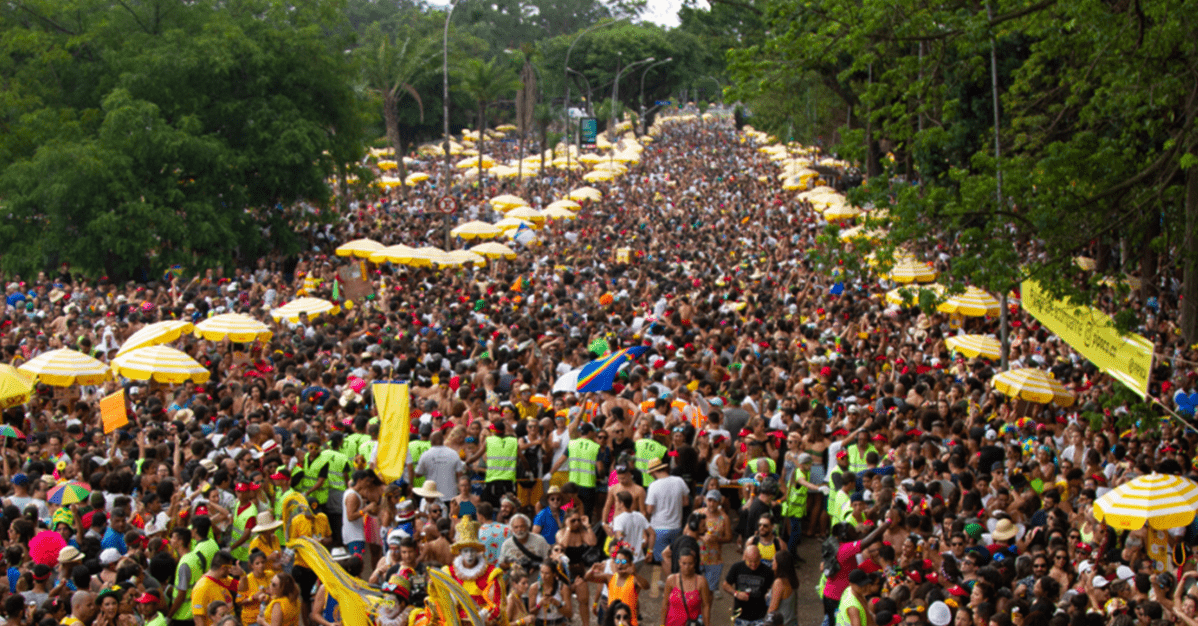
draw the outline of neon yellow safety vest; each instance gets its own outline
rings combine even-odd
[[[848,615],[848,608],[857,608],[861,625],[864,626],[867,622],[865,611],[861,603],[853,593],[851,589],[846,589],[843,594],[837,609],[835,626],[851,626],[851,622]]]
[[[354,433],[346,436],[339,451],[339,452],[348,458],[352,459],[357,453],[363,438],[369,438],[365,435],[360,433]]]
[[[486,461],[487,465],[485,477],[485,482],[504,481],[514,481],[516,477],[518,443],[516,437],[502,437],[493,435],[486,438]]]
[[[599,444],[591,440],[583,438],[570,441],[567,450],[567,457],[569,475],[568,480],[583,488],[592,488],[596,487],[597,456],[600,449]]]
[[[636,457],[635,466],[642,474],[642,480],[643,486],[647,488],[654,479],[648,472],[648,467],[651,460],[662,458],[669,449],[665,446],[650,438],[642,438],[636,442],[635,447]]]
[[[190,594],[206,570],[201,563],[201,557],[195,549],[180,558],[179,563],[180,566],[185,565],[189,568],[190,582],[188,589],[185,592],[177,589],[173,590],[176,594],[183,593],[188,595],[188,598],[183,602],[178,610],[172,615],[172,619],[177,620],[190,620],[193,618],[192,607],[190,600]]]
[[[422,440],[417,440],[409,443],[408,449],[412,459],[412,463],[411,467],[415,468],[423,454],[429,450],[431,446],[431,442]],[[418,475],[414,477],[413,486],[417,488],[422,487],[426,478]]]
[[[871,444],[862,452],[857,444],[853,444],[847,448],[849,464],[849,472],[859,473],[869,468],[865,458],[869,452],[877,452],[876,448]]]
[[[326,450],[321,452],[315,459],[310,461],[307,455],[305,455],[304,473],[305,477],[301,485],[301,489],[306,492],[314,487],[319,481],[322,468],[329,464],[330,458],[325,452],[331,452]],[[328,495],[328,490],[330,485],[331,475],[319,490],[312,493],[312,498],[319,504],[323,504],[327,503]]]
[[[342,453],[330,450],[326,450],[321,453],[328,458],[328,463],[329,471],[326,483],[327,488],[331,490],[344,492],[347,487],[347,482],[345,474],[347,468],[350,464],[349,459]]]
[[[258,512],[256,505],[252,504],[234,517],[231,529],[231,534],[230,545],[239,541],[246,532],[246,526],[250,518],[255,518]],[[231,552],[238,561],[248,561],[250,552],[249,547],[250,542],[247,541]]]
[[[787,497],[782,506],[782,515],[785,517],[804,517],[807,511],[808,486],[798,483],[797,479],[809,480],[809,472],[805,472],[799,467],[795,467],[794,474],[788,487]]]

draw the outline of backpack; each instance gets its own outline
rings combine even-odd
[[[829,580],[839,571],[840,565],[837,557],[838,555],[840,544],[835,537],[830,536],[825,539],[821,545],[821,558],[825,575]]]

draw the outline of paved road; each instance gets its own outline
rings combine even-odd
[[[799,548],[799,556],[805,559],[806,563],[800,565],[799,579],[800,585],[799,589],[798,626],[819,626],[823,616],[823,606],[814,589],[819,577],[818,566],[820,555],[818,540],[809,538]],[[661,626],[663,622],[662,610],[663,606],[663,597],[654,598],[646,591],[641,600],[641,610],[642,618],[639,626]],[[713,622],[710,626],[726,626],[731,624],[732,599],[726,594],[718,594],[713,607]],[[733,543],[724,546],[723,559],[726,567],[741,558]],[[592,598],[598,590],[598,585],[592,585]],[[576,615],[572,623],[577,626],[581,623]],[[595,622],[592,615],[592,626],[602,626]]]

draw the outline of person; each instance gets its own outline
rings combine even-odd
[[[527,568],[536,568],[549,554],[549,544],[542,536],[531,532],[531,524],[527,516],[520,514],[514,514],[509,525],[513,535],[505,540],[500,550],[499,561],[499,566],[504,569],[508,569],[514,564],[519,564]]]
[[[515,436],[507,434],[505,424],[501,421],[491,423],[492,432],[484,440],[486,455],[486,469],[483,499],[497,507],[504,494],[516,492],[515,484],[519,442]]]
[[[430,438],[430,448],[421,455],[415,469],[416,474],[425,477],[425,483],[413,492],[417,494],[431,494],[423,497],[435,497],[446,503],[456,495],[458,478],[466,468],[465,463],[456,452],[445,446],[443,431],[435,431]],[[445,489],[440,492],[439,487]]]
[[[70,606],[70,614],[63,618],[60,622],[61,626],[68,626],[85,625],[90,624],[97,611],[94,594],[89,591],[84,590],[80,590],[71,595]]]
[[[121,622],[120,610],[125,590],[117,584],[100,592],[97,596],[96,602],[98,609],[98,613],[91,626],[118,626]],[[124,622],[132,621],[136,624],[136,619],[126,613]]]
[[[638,601],[641,591],[649,587],[649,582],[637,574],[632,559],[632,552],[626,548],[618,548],[611,560],[611,572],[604,572],[604,563],[595,563],[588,572],[586,578],[590,582],[605,584],[608,602],[607,612],[615,611],[615,602],[623,603],[631,610],[631,626],[638,626]]]
[[[778,553],[774,560],[773,567],[775,577],[770,590],[768,611],[770,614],[777,613],[781,615],[783,626],[798,626],[798,588],[799,582],[794,554],[788,551],[783,551]]]
[[[664,620],[665,626],[685,626],[688,622],[701,618],[704,624],[712,624],[711,617],[712,594],[705,578],[696,571],[698,560],[698,552],[689,548],[682,548],[678,554],[678,571],[667,576],[665,591],[666,603]]]
[[[555,543],[558,532],[563,526],[563,514],[562,509],[563,499],[562,488],[555,486],[551,486],[546,495],[547,505],[539,511],[533,521],[533,532],[541,535],[551,546]],[[577,442],[572,441],[571,445]]]
[[[272,578],[268,587],[270,599],[262,610],[257,623],[262,626],[299,626],[301,612],[299,598],[300,594],[295,581],[287,572],[278,572]]]
[[[191,592],[191,610],[196,626],[212,626],[207,611],[208,605],[215,601],[222,601],[231,606],[234,602],[234,596],[229,589],[236,589],[236,578],[242,577],[242,572],[238,566],[236,560],[230,552],[223,550],[218,552],[213,556],[209,568],[199,580]]]
[[[599,465],[598,458],[601,447],[596,441],[596,429],[590,422],[581,422],[583,413],[579,412],[573,421],[574,430],[578,435],[577,439],[572,432],[565,459],[567,463],[569,481],[578,486],[578,496],[584,510],[589,517],[595,514],[597,487],[597,476],[605,476],[604,468]]]
[[[590,594],[589,585],[585,582],[586,567],[584,563],[588,552],[597,547],[598,539],[587,524],[587,518],[581,510],[573,509],[566,518],[566,526],[558,532],[554,546],[561,549],[562,554],[565,558],[572,594],[577,601],[578,611],[582,626],[590,626]]]
[[[470,595],[485,622],[491,624],[502,623],[502,609],[505,598],[503,590],[503,570],[487,563],[482,557],[484,547],[478,540],[479,524],[471,517],[463,517],[458,525],[455,540],[452,546],[453,562],[444,568],[446,573],[465,588]],[[527,518],[522,518],[522,531],[517,533],[509,542],[518,539],[522,533],[525,540],[532,538],[539,539],[544,543],[542,537],[530,533]],[[546,555],[548,546],[544,544]]]
[[[367,469],[354,471],[350,488],[343,492],[343,518],[341,532],[342,541],[350,554],[364,558],[366,554],[366,537],[365,524],[367,516],[378,515],[379,502],[377,490],[381,487],[381,483],[374,471]]]
[[[734,598],[733,610],[737,617],[733,620],[735,626],[762,626],[768,607],[766,596],[774,582],[774,571],[762,563],[760,552],[756,546],[749,545],[744,548],[743,559],[729,567],[722,585],[723,590]]]
[[[239,563],[248,563],[250,549],[249,544],[253,537],[253,528],[257,520],[258,510],[256,503],[258,496],[259,487],[256,483],[248,482],[237,482],[235,489],[237,500],[231,527],[231,541],[229,547],[230,552]]]
[[[851,524],[841,523],[833,526],[832,530],[837,546],[835,554],[836,571],[828,578],[824,587],[823,600],[825,616],[831,625],[836,622],[842,596],[849,585],[849,576],[852,571],[856,571],[863,562],[862,552],[880,540],[885,532],[889,529],[890,523],[887,519],[858,541],[857,530]]]
[[[688,519],[687,523],[682,532],[662,553],[662,565],[666,570],[666,575],[679,571],[678,559],[682,551],[692,551],[697,557],[701,551],[701,546],[700,542],[707,533],[707,527],[706,516],[700,512],[693,512]],[[705,573],[701,564],[697,564],[695,570],[701,574]]]
[[[630,607],[625,603],[617,599],[607,607],[604,626],[631,626],[634,622],[636,616]]]
[[[869,574],[860,569],[853,569],[848,577],[849,586],[844,590],[836,612],[835,626],[868,626],[870,620],[866,605],[866,588],[871,579]]]
[[[818,492],[820,486],[813,480],[812,469],[814,461],[813,456],[805,451],[797,455],[796,465],[790,478],[786,483],[785,492],[783,499],[782,517],[789,520],[789,533],[787,543],[787,549],[794,555],[803,536],[803,520],[807,515],[808,494],[814,491]]]
[[[776,535],[774,519],[771,513],[765,513],[757,519],[757,532],[747,541],[758,548],[763,562],[767,567],[772,567],[776,553],[786,551],[786,547]]]
[[[142,618],[144,626],[167,626],[168,623],[165,616],[159,611],[162,601],[160,591],[156,589],[148,589],[136,598],[135,602],[138,615]]]
[[[570,587],[568,577],[561,563],[547,560],[540,564],[538,582],[532,587],[529,598],[532,603],[531,615],[538,626],[561,626],[568,623],[572,616],[572,603],[570,597]]]
[[[630,547],[634,566],[639,572],[646,560],[646,555],[652,553],[656,539],[656,534],[653,530],[647,518],[638,511],[632,510],[633,498],[631,492],[623,491],[617,495],[618,511],[611,524],[604,526],[606,532],[618,541],[624,542]]]
[[[660,563],[662,558],[661,553],[681,533],[683,525],[683,510],[689,502],[690,491],[682,478],[670,475],[669,466],[660,459],[655,459],[648,465],[648,472],[653,476],[653,481],[648,488],[645,503],[650,523],[656,536],[652,545],[654,562]]]
[[[402,576],[394,576],[381,586],[382,590],[394,596],[394,603],[382,611],[378,617],[378,626],[408,626],[413,607],[409,603],[411,596],[410,581]],[[332,621],[321,618],[317,622],[324,621]]]
[[[240,619],[243,624],[256,624],[262,607],[269,600],[269,588],[274,572],[267,567],[268,560],[266,555],[260,551],[253,551],[249,558],[250,569],[240,578],[237,594],[237,604],[240,608]]]

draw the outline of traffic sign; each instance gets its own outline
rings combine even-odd
[[[671,100],[658,100],[655,102],[655,106],[667,106],[671,104]]]
[[[437,205],[439,209],[443,214],[450,215],[455,213],[458,207],[458,204],[455,198],[451,196],[444,196],[437,200]]]

